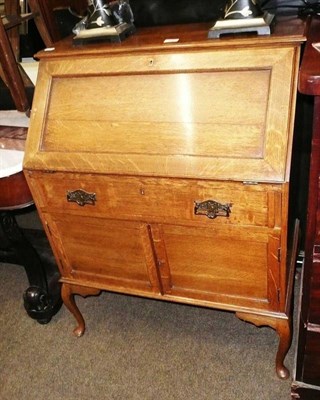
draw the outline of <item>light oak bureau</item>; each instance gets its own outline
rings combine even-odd
[[[106,290],[233,311],[243,320],[275,328],[280,338],[275,367],[280,378],[290,375],[283,363],[291,341],[290,302],[294,262],[289,257],[288,218],[289,177],[300,44],[304,41],[304,23],[296,18],[277,23],[272,36],[262,37],[249,36],[208,40],[207,34],[210,24],[181,25],[138,29],[136,34],[121,44],[105,44],[73,47],[70,39],[63,40],[53,51],[41,52],[39,70],[24,163],[25,174],[60,269],[63,301],[77,319],[76,336],[82,336],[86,324],[74,300],[74,294],[89,295]],[[179,42],[166,44],[163,40],[178,38]]]

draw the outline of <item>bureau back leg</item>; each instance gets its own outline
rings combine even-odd
[[[288,369],[284,364],[284,360],[287,354],[291,344],[292,336],[291,319],[287,317],[288,318],[275,318],[266,316],[237,312],[236,315],[239,319],[252,323],[257,326],[269,326],[277,331],[279,338],[279,343],[278,350],[276,356],[276,370],[277,376],[281,379],[285,379],[289,378],[290,374]]]
[[[80,337],[84,334],[85,330],[85,322],[81,313],[75,302],[74,295],[77,294],[85,297],[89,295],[97,295],[102,291],[98,289],[85,287],[74,285],[63,283],[62,286],[61,293],[62,299],[65,305],[68,309],[74,316],[78,324],[78,326],[73,330],[74,336]]]
[[[277,321],[275,328],[278,334],[280,339],[277,353],[276,358],[276,371],[279,378],[283,379],[287,379],[290,375],[288,370],[283,363],[287,353],[290,347],[292,339],[292,332],[290,320],[286,320],[281,320]]]

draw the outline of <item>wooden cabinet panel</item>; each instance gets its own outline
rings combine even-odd
[[[164,282],[164,292],[172,295],[197,299],[203,299],[240,306],[249,306],[261,309],[278,309],[279,305],[276,295],[279,285],[280,262],[274,257],[270,258],[268,254],[272,251],[272,246],[277,249],[281,246],[279,237],[270,236],[267,229],[257,229],[248,234],[245,228],[238,229],[208,228],[194,228],[182,226],[162,225],[158,227],[151,227],[155,244],[156,255],[160,266],[160,274]],[[275,266],[269,266],[269,263],[275,263]],[[272,271],[277,271],[274,276]],[[277,244],[271,242],[276,240]]]
[[[110,288],[126,289],[135,288],[140,291],[152,292],[150,291],[160,292],[158,279],[156,270],[147,226],[145,224],[126,221],[119,221],[97,218],[84,217],[80,218],[63,214],[54,214],[45,218],[49,227],[54,248],[59,250],[59,259],[63,272],[64,277],[76,281],[84,281],[102,284]]]
[[[63,271],[64,280],[72,282],[90,282],[112,290],[119,290],[130,293],[151,292],[155,294],[178,298],[187,298],[195,300],[204,300],[208,303],[221,303],[236,307],[247,307],[263,310],[277,311],[279,307],[280,275],[280,261],[278,257],[280,242],[279,229],[257,228],[248,234],[245,227],[201,227],[151,224],[131,221],[97,218],[59,213],[52,213],[44,216],[53,246],[58,251],[60,265]]]
[[[52,100],[49,106],[47,120],[41,147],[43,151],[101,152],[102,146],[107,143],[106,152],[112,154],[148,154],[162,156],[172,155],[229,157],[246,158],[262,158],[264,150],[265,111],[268,103],[271,70],[251,71],[205,72],[153,74],[144,75],[142,80],[139,75],[122,75],[98,77],[54,78],[51,87]],[[101,101],[101,97],[93,94],[97,92],[109,93],[107,104]],[[75,141],[73,133],[76,122],[79,140]],[[90,111],[88,113],[86,96],[91,96]],[[145,93],[139,99],[137,104],[138,93]],[[219,97],[211,95],[219,90]],[[229,108],[228,115],[225,111],[227,103]],[[77,108],[70,107],[77,102]],[[154,92],[163,94],[155,96]],[[236,90],[238,95],[234,96]]]

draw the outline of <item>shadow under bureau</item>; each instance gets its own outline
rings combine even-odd
[[[208,40],[206,35],[211,24],[198,24],[144,28],[120,44],[104,44],[73,47],[71,38],[58,43],[54,50],[41,52],[39,70],[24,161],[25,174],[60,269],[63,301],[77,319],[76,336],[82,336],[86,324],[74,300],[74,294],[89,295],[106,290],[233,311],[240,318],[258,325],[268,325],[276,330],[280,338],[276,361],[278,377],[285,378],[290,374],[283,363],[291,341],[290,301],[294,263],[289,258],[288,217],[289,176],[300,45],[305,39],[303,22],[292,18],[277,23],[272,36],[249,36]]]

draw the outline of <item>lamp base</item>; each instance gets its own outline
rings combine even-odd
[[[82,45],[88,43],[111,42],[120,42],[132,34],[137,30],[133,24],[126,23],[122,23],[111,27],[103,27],[91,29],[84,29],[79,32],[73,39],[73,44],[78,45]]]
[[[259,35],[269,35],[271,32],[271,26],[274,19],[274,15],[266,12],[260,17],[249,18],[233,19],[219,19],[208,32],[208,38],[218,38],[222,35],[230,34],[243,33],[255,33]]]

